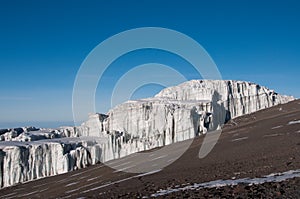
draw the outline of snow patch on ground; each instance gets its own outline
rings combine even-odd
[[[129,169],[136,166],[134,163],[133,165],[119,169],[114,171],[113,173],[115,173],[128,170]]]
[[[233,142],[244,140],[249,138],[247,137],[243,137],[241,138],[233,139],[232,142]]]
[[[67,194],[80,190],[80,188],[75,188],[77,189],[73,189],[65,192]]]
[[[150,160],[152,161],[164,158],[168,156],[169,155],[164,155],[157,157]]]
[[[271,128],[272,130],[277,129],[283,127],[282,125],[274,127]]]
[[[300,120],[296,121],[291,121],[287,124],[289,125],[298,124],[300,124]]]
[[[120,167],[124,167],[123,166],[133,163],[130,161],[128,162],[127,162],[114,166],[114,168]]]
[[[251,185],[258,184],[262,184],[268,182],[281,182],[291,178],[300,177],[300,169],[296,170],[291,170],[286,172],[280,173],[275,173],[259,178],[247,178],[237,179],[231,180],[233,179],[227,180],[218,180],[202,183],[195,183],[195,184],[182,187],[178,188],[172,188],[165,190],[161,190],[156,193],[153,194],[149,197],[155,197],[164,196],[174,192],[177,192],[187,190],[193,190],[207,188],[214,188],[228,186],[233,186],[238,184],[243,183]],[[142,198],[150,198],[146,196]]]
[[[270,134],[262,136],[264,137],[274,137],[283,135],[284,134],[276,133],[274,134]]]
[[[78,184],[78,182],[74,182],[69,184],[68,184],[64,187],[67,187],[72,186]]]
[[[2,196],[0,197],[2,198],[6,198],[10,196],[18,194],[15,192],[13,192]]]
[[[88,192],[97,190],[108,186],[116,184],[121,182],[128,181],[128,180],[141,177],[154,174],[159,172],[162,170],[160,169],[156,170],[155,170],[145,173],[144,173],[130,177],[116,181],[111,182],[100,186],[98,187],[93,188],[88,190],[86,190],[80,193],[86,193]]]
[[[92,181],[101,177],[103,176],[98,176],[93,178],[87,179],[87,182]]]

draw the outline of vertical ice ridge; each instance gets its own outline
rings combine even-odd
[[[150,149],[189,139],[201,134],[205,134],[209,130],[215,129],[230,119],[276,105],[289,102],[295,98],[280,95],[273,91],[259,85],[247,82],[227,80],[193,80],[176,86],[167,88],[163,90],[153,98],[129,101],[121,104],[110,110],[107,114],[96,114],[90,115],[89,120],[77,127],[66,127],[58,129],[48,129],[22,128],[0,130],[0,176],[0,187],[10,186],[14,184],[48,176],[60,174],[94,164],[126,156],[133,153]]]

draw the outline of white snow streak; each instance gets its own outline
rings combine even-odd
[[[249,138],[247,137],[243,137],[241,138],[233,139],[232,142],[244,140]]]
[[[207,188],[212,188],[228,186],[233,186],[238,184],[243,183],[251,185],[256,184],[262,184],[268,182],[281,182],[291,178],[300,177],[300,169],[296,170],[291,170],[286,172],[280,173],[275,173],[259,178],[247,178],[237,179],[231,180],[233,179],[227,180],[218,180],[202,183],[195,183],[195,184],[182,187],[178,188],[169,189],[165,190],[161,190],[156,193],[152,194],[151,197],[155,197],[167,195],[171,193],[176,192],[187,190],[191,190]],[[143,198],[148,198],[147,196]]]
[[[283,127],[281,124],[280,126],[277,126],[270,129],[274,130],[272,129],[277,129]]]
[[[291,121],[287,124],[289,125],[298,124],[300,124],[300,120],[296,121]]]

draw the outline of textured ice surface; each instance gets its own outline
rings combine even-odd
[[[89,165],[122,157],[133,153],[150,149],[193,138],[198,135],[206,133],[219,127],[229,119],[293,100],[292,97],[280,95],[271,90],[249,82],[216,80],[193,80],[174,87],[167,88],[163,90],[153,98],[129,101],[121,104],[110,110],[107,114],[91,114],[88,121],[77,127],[63,127],[56,129],[37,129],[33,127],[0,130],[0,187],[4,187],[38,178],[54,175],[85,167]]]

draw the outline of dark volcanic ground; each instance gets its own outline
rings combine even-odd
[[[204,159],[199,159],[198,155],[204,136],[195,138],[189,149],[176,161],[161,171],[147,175],[130,174],[114,170],[101,164],[91,166],[87,168],[61,175],[38,180],[0,190],[0,198],[77,198],[81,197],[92,198],[133,198],[145,196],[150,196],[160,190],[182,187],[192,184],[224,179],[254,178],[274,173],[300,169],[300,100],[278,106],[232,120],[224,128],[221,137],[212,151]],[[300,178],[295,178],[281,182],[275,182],[249,186],[245,184],[215,188],[210,188],[180,191],[159,197],[164,198],[267,198],[300,198]],[[134,155],[119,160],[117,162],[134,161]],[[180,147],[180,144],[173,144],[169,150],[172,154],[172,147]],[[299,121],[299,122],[289,123],[292,121]]]

